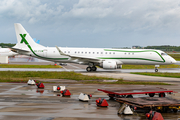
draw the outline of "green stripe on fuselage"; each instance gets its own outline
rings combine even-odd
[[[108,49],[104,49],[104,51],[108,51],[121,52],[129,52],[133,53],[137,52],[135,53],[142,52],[154,52],[159,55],[162,60],[162,61],[150,59],[144,58],[115,58],[103,57],[99,57],[99,59],[132,59],[145,60],[150,61],[161,62],[165,62],[165,60],[157,51],[153,50],[149,50],[137,51],[133,51],[119,50],[114,50]]]

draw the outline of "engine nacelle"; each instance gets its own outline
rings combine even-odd
[[[103,63],[102,67],[105,69],[117,69],[117,65],[116,61],[103,61]]]

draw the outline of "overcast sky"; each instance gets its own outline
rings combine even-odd
[[[176,0],[0,0],[0,43],[16,43],[16,39],[14,27],[14,23],[21,23],[28,32],[30,33],[31,37],[40,40],[40,44],[45,46],[54,47],[55,45],[63,47],[124,47],[130,47],[134,45],[146,46],[157,45],[171,45],[180,46],[180,1]]]

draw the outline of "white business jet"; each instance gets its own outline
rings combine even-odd
[[[64,63],[71,63],[86,64],[89,66],[85,69],[89,72],[92,71],[96,71],[98,66],[102,67],[104,69],[116,69],[122,67],[120,66],[124,64],[145,65],[163,65],[172,64],[176,63],[176,60],[171,57],[164,52],[160,50],[148,49],[122,49],[100,48],[79,48],[57,47],[46,47],[36,43],[31,37],[28,32],[24,29],[22,25],[18,23],[15,23],[15,28],[17,39],[17,43],[13,48],[12,46],[12,50],[20,54],[22,54],[38,58],[55,62]],[[155,70],[157,73],[158,69],[156,66]]]
[[[10,56],[11,57],[17,55],[19,53],[12,52],[10,48],[0,48],[0,56]]]

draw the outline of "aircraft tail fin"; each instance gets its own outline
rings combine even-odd
[[[15,30],[17,39],[17,44],[12,48],[16,48],[26,50],[30,50],[34,48],[35,46],[36,48],[39,47],[37,48],[41,47],[45,47],[41,45],[36,43],[35,41],[34,43],[34,41],[29,34],[20,23],[15,23],[14,26],[15,26]]]

